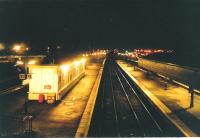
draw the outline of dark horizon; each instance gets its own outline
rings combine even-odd
[[[102,0],[74,0],[65,1],[61,0],[55,1],[51,0],[39,1],[27,0],[4,0],[0,2],[0,15],[1,19],[0,26],[0,42],[4,43],[8,46],[15,42],[26,42],[32,47],[37,48],[46,47],[50,45],[55,46],[59,45],[72,51],[99,48],[157,48],[172,49],[184,52],[193,51],[200,51],[200,41],[198,37],[200,33],[200,17],[198,16],[200,12],[200,1],[194,0],[189,1],[185,0],[132,0],[119,1],[109,0],[108,1]]]

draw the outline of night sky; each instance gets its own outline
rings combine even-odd
[[[185,51],[191,50],[196,51],[200,51],[200,0],[120,0],[54,0],[0,0],[0,42],[4,43],[8,46],[15,42],[22,41],[28,43],[30,46],[35,48],[60,45],[61,46],[71,50],[84,50],[90,48],[136,48],[140,47],[149,48],[164,48]]]

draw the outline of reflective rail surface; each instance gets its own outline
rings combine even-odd
[[[89,133],[89,136],[100,137],[124,137],[153,136],[184,136],[160,111],[156,108],[134,84],[132,80],[125,74],[115,62],[112,58],[108,57],[107,61],[106,61],[101,83],[96,103]]]
[[[27,87],[27,85],[19,85],[21,84],[14,86],[11,87],[0,91],[0,96],[6,95],[9,94],[14,93],[20,90],[22,90],[22,89]]]

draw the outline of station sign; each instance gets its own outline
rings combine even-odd
[[[52,88],[52,86],[50,85],[44,85],[44,89],[48,89],[48,90]]]
[[[25,75],[27,74],[19,74],[19,78],[20,80],[31,79],[32,77],[32,75],[30,74]]]
[[[32,79],[32,75],[31,74],[27,74],[27,79]]]
[[[25,80],[26,79],[26,75],[24,74],[19,74],[19,79],[21,80]]]

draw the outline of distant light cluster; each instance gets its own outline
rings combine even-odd
[[[126,53],[118,53],[118,55],[123,56],[134,58],[136,58],[137,57],[135,53],[133,52],[128,52]]]
[[[135,50],[131,51],[126,50],[122,52],[118,52],[118,55],[123,56],[129,57],[132,58],[137,58],[146,56],[151,55],[158,53],[162,53],[166,52],[169,53],[173,52],[173,50],[169,50],[157,49],[133,49]]]
[[[15,53],[16,54],[23,54],[24,52],[29,50],[29,48],[27,44],[23,42],[17,43],[15,43],[9,46],[7,46],[3,43],[0,42],[0,51],[5,51],[3,52],[7,51],[11,51]]]
[[[31,60],[26,61],[19,59],[21,60],[17,60],[15,66],[24,66],[25,64],[30,65],[34,65],[38,63],[38,60],[34,59],[29,59]]]
[[[23,54],[24,52],[29,50],[28,46],[24,43],[17,43],[13,45],[11,50],[15,53],[19,54]]]
[[[84,57],[93,56],[104,56],[110,51],[106,50],[98,50],[94,51],[91,51],[87,52],[84,54],[83,55]]]
[[[136,53],[137,56],[141,57],[151,55],[157,53],[161,53],[165,52],[165,50],[159,49],[136,49],[135,48],[134,53]]]

